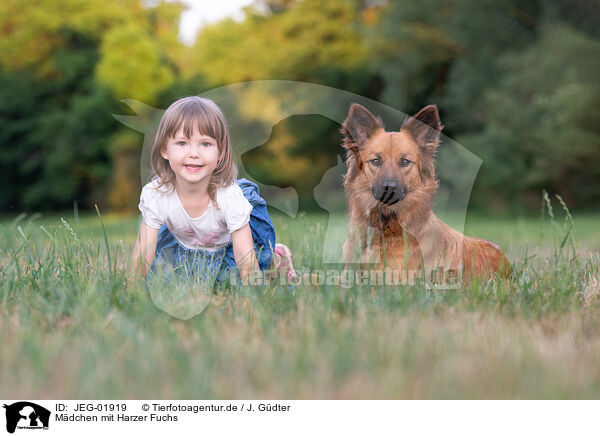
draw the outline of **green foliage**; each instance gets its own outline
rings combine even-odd
[[[0,137],[0,181],[5,186],[0,196],[0,209],[5,210],[44,210],[69,207],[76,201],[89,205],[104,199],[111,190],[106,186],[111,180],[114,162],[109,151],[109,140],[120,126],[111,114],[120,111],[116,98],[129,97],[155,103],[160,93],[175,81],[177,67],[167,55],[177,56],[181,46],[176,40],[178,17],[182,10],[181,4],[159,4],[145,10],[137,0],[110,2],[71,0],[66,1],[44,0],[40,2],[1,2],[0,7],[0,50],[4,54],[0,60],[0,122],[3,127]],[[126,156],[127,165],[115,165],[115,173],[136,173],[136,168],[130,169],[136,157]],[[117,202],[121,208],[135,197],[139,182],[130,185],[126,201]]]
[[[4,54],[0,59],[0,65],[11,72],[26,68],[35,68],[38,75],[51,76],[55,73],[52,60],[54,52],[64,46],[66,41],[62,38],[61,33],[65,29],[84,34],[89,37],[100,38],[106,30],[144,17],[139,0],[127,0],[108,2],[97,0],[5,0],[0,5],[0,52]]]
[[[64,31],[63,38],[68,41],[67,46],[54,54],[53,63],[57,76],[54,80],[42,80],[33,71],[10,72],[0,73],[0,122],[3,126],[0,142],[4,145],[0,149],[1,180],[5,188],[0,195],[0,208],[18,210],[41,209],[45,210],[60,207],[70,207],[75,199],[81,201],[94,197],[99,198],[105,181],[110,172],[106,141],[106,133],[116,127],[117,123],[109,114],[115,110],[115,102],[107,91],[92,80],[93,67],[97,58],[96,41],[83,35]]]
[[[448,64],[459,54],[461,47],[448,33],[445,26],[451,13],[451,2],[436,0],[429,0],[422,2],[390,2],[389,7],[381,11],[379,24],[369,29],[366,34],[374,53],[373,61],[376,62],[385,83],[385,87],[382,97],[383,102],[408,113],[417,111],[421,102],[429,99],[432,93],[438,92],[443,85]]]
[[[164,109],[176,99],[227,84],[250,80],[281,79],[314,82],[382,101],[409,114],[432,102],[439,107],[447,135],[461,142],[484,160],[470,203],[477,208],[534,210],[542,188],[561,195],[572,208],[599,208],[600,198],[595,188],[600,181],[598,143],[598,50],[600,13],[593,0],[483,0],[426,0],[419,2],[374,2],[358,0],[261,0],[246,8],[242,21],[228,19],[202,28],[193,47],[185,47],[178,41],[178,26],[184,3],[162,1],[145,3],[138,0],[23,0],[0,1],[0,154],[1,210],[69,208],[74,200],[90,205],[105,199],[116,210],[134,210],[138,195],[136,138],[110,116],[121,111],[119,98],[132,98]],[[301,117],[281,122],[266,145],[242,157],[251,173],[261,182],[297,188],[301,199],[310,198],[312,188],[340,150],[339,126],[311,117]],[[303,208],[317,207],[309,200],[300,200]],[[126,149],[110,148],[113,143],[130,144]]]
[[[108,205],[112,211],[129,212],[137,210],[139,197],[131,194],[140,191],[140,155],[143,138],[138,133],[128,130],[121,130],[111,138],[109,149],[112,160],[112,175],[107,196]]]
[[[173,70],[166,62],[166,57],[157,43],[144,29],[134,24],[115,28],[107,33],[100,48],[101,60],[97,67],[96,74],[99,81],[109,87],[118,98],[135,98],[150,104],[155,103],[157,94],[172,83],[175,78]]]
[[[600,42],[585,36],[567,26],[549,22],[542,28],[539,40],[526,50],[508,53],[498,60],[503,76],[497,87],[486,92],[482,100],[486,108],[483,132],[464,139],[467,144],[490,165],[481,180],[482,185],[475,195],[483,195],[495,186],[505,186],[499,196],[509,203],[520,197],[533,202],[530,207],[536,204],[535,199],[543,188],[559,194],[571,205],[600,204],[600,194],[594,181],[600,180],[600,113],[597,109],[600,104],[600,87],[597,80],[600,75]]]
[[[299,207],[303,210],[316,208],[313,190],[321,180],[323,173],[337,164],[336,156],[341,152],[337,146],[339,125],[329,119],[316,115],[306,116],[293,116],[273,127],[272,135],[263,146],[245,153],[242,157],[245,167],[249,169],[250,175],[263,183],[284,186],[291,186],[295,188],[299,197]]]
[[[542,7],[537,0],[516,1],[512,0],[488,1],[460,0],[453,3],[452,13],[448,23],[443,25],[447,32],[460,48],[458,55],[448,66],[444,85],[438,89],[437,95],[432,96],[443,106],[447,134],[452,135],[462,132],[478,131],[485,122],[485,118],[488,108],[482,101],[482,94],[487,90],[495,88],[502,76],[502,71],[496,59],[508,51],[514,52],[528,46],[535,41],[540,18],[544,12]]]
[[[357,12],[352,3],[346,0],[308,0],[297,2],[292,2],[279,13],[265,14],[249,8],[245,20],[239,23],[229,19],[207,27],[199,35],[194,48],[194,57],[197,70],[215,85],[251,80],[280,79],[320,82],[316,73],[323,68],[353,69],[365,61],[366,49],[355,29]],[[324,83],[335,86],[337,83]]]

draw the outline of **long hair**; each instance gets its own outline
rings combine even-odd
[[[159,124],[154,144],[151,153],[151,167],[159,184],[158,187],[167,186],[171,189],[175,189],[175,175],[169,164],[168,160],[161,156],[161,152],[166,146],[169,138],[173,138],[183,124],[183,131],[187,138],[191,137],[196,126],[200,134],[212,137],[216,140],[219,152],[219,159],[216,167],[211,176],[208,187],[208,193],[211,200],[216,203],[215,194],[218,188],[230,186],[235,180],[237,176],[237,168],[234,162],[229,132],[225,118],[222,112],[215,102],[209,99],[193,96],[189,96],[176,101],[170,105],[163,115]]]

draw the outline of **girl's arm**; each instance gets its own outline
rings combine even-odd
[[[151,266],[154,259],[158,236],[158,229],[155,229],[149,226],[142,220],[140,226],[133,253],[133,267],[134,273],[144,277],[146,276],[148,267]]]
[[[255,254],[252,236],[249,224],[246,224],[245,226],[231,233],[232,239],[234,256],[243,284],[248,284],[248,275],[252,272],[259,272],[259,266]]]

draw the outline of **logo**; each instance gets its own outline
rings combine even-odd
[[[31,402],[22,401],[7,405],[2,405],[6,410],[6,428],[9,433],[14,433],[16,429],[48,429],[50,416],[51,412],[43,407]]]

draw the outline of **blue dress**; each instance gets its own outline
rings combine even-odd
[[[223,282],[233,274],[239,279],[239,273],[235,261],[232,243],[213,251],[187,248],[180,243],[168,229],[166,225],[162,225],[159,230],[155,258],[148,276],[149,280],[155,274],[158,266],[167,266],[168,270],[174,271],[180,278],[197,276],[218,282]],[[252,235],[257,261],[261,270],[267,270],[271,264],[275,245],[275,231],[267,210],[267,205],[264,199],[260,197],[258,186],[244,178],[236,180],[244,196],[253,207],[250,216],[249,223]]]

